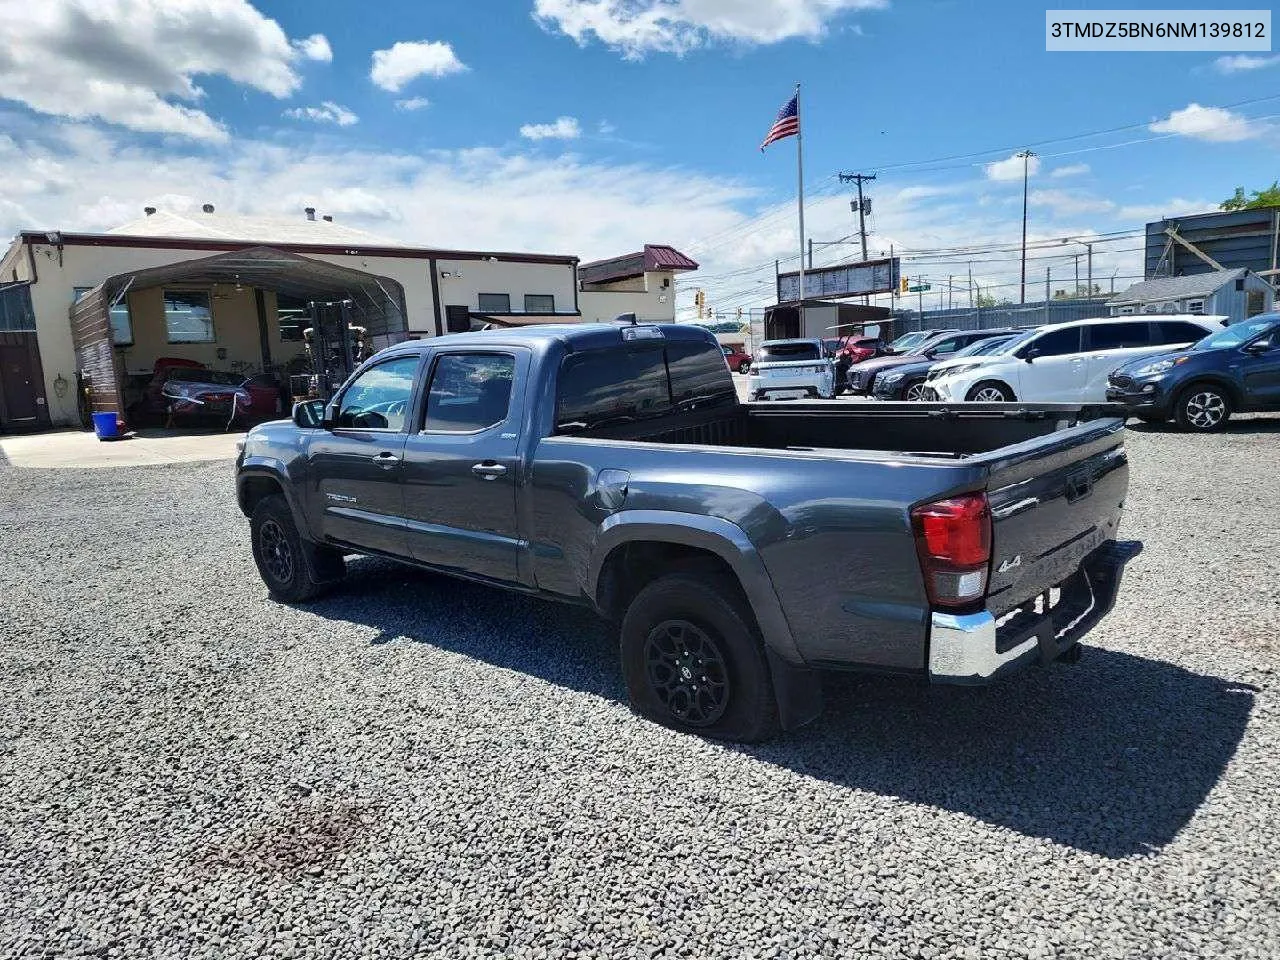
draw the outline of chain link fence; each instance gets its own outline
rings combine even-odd
[[[892,336],[924,329],[982,329],[1002,327],[1030,327],[1107,316],[1106,298],[1079,298],[1054,300],[1023,304],[1007,304],[988,307],[967,307],[919,312],[910,310],[897,310],[893,316]]]

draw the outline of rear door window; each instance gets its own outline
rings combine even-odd
[[[1091,325],[1085,329],[1089,339],[1089,350],[1098,351],[1145,347],[1151,345],[1149,323],[1138,321],[1121,322]]]
[[[1037,350],[1039,355],[1046,357],[1067,355],[1081,352],[1080,345],[1080,328],[1076,327],[1051,331],[1031,341],[1019,352],[1019,356],[1024,356],[1028,350]]]
[[[1208,332],[1195,324],[1184,321],[1155,321],[1156,333],[1155,343],[1160,345],[1187,343],[1192,343],[1204,338]]]

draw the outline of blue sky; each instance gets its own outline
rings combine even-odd
[[[183,210],[208,200],[225,209],[291,215],[308,202],[374,234],[420,243],[603,256],[650,242],[673,242],[705,264],[684,291],[702,283],[714,308],[766,303],[774,259],[794,254],[794,147],[786,140],[761,155],[757,144],[794,83],[802,80],[810,236],[833,241],[853,231],[847,191],[831,179],[839,169],[876,172],[871,247],[906,253],[905,272],[942,279],[973,268],[980,281],[1008,296],[1021,209],[1021,167],[998,164],[1026,143],[1042,155],[1031,179],[1032,276],[1042,291],[1044,266],[1074,283],[1071,236],[1095,239],[1095,279],[1139,271],[1132,231],[1154,216],[1205,210],[1241,186],[1257,189],[1280,176],[1276,114],[1280,114],[1280,58],[1265,54],[1044,52],[1044,8],[1010,0],[982,4],[864,0],[488,0],[484,3],[221,0],[52,0],[42,6],[3,0],[7,36],[0,36],[0,150],[10,174],[0,186],[0,228],[102,229],[136,217],[145,202]],[[853,255],[848,245],[819,248],[819,263]]]

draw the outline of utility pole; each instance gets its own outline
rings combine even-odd
[[[1044,310],[1044,323],[1049,324],[1049,314],[1051,294],[1051,268],[1046,265],[1045,287]]]
[[[811,272],[813,268],[813,256],[814,242],[812,238],[808,238],[808,268]]]
[[[954,278],[953,274],[948,276],[947,295],[947,306],[948,310],[953,309],[952,288],[952,283]]]
[[[860,173],[846,174],[842,172],[838,176],[841,183],[855,182],[857,186],[858,196],[856,204],[856,210],[859,216],[859,230],[861,242],[861,253],[863,263],[868,259],[867,238],[865,223],[865,214],[869,209],[870,205],[869,198],[864,199],[863,192],[863,183],[876,180],[876,175],[867,175]]]
[[[1074,296],[1079,297],[1079,254],[1075,254],[1074,257],[1075,279],[1075,289]]]
[[[1029,173],[1029,160],[1037,155],[1031,151],[1026,149],[1015,155],[1023,160],[1024,170],[1024,181],[1022,223],[1021,260],[1021,303],[1025,305],[1026,289],[1026,251],[1028,183]]]

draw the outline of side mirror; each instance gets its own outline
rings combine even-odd
[[[1041,355],[1041,353],[1038,349],[1032,348],[1024,353],[1023,358],[1026,363],[1032,363],[1035,359]]]
[[[1272,348],[1272,344],[1268,341],[1259,341],[1250,344],[1244,347],[1244,352],[1253,356],[1257,356],[1269,352]]]
[[[316,400],[302,401],[295,404],[292,413],[292,419],[296,426],[306,429],[312,429],[319,428],[328,429],[332,428],[332,422],[326,421],[325,414],[326,405],[324,400]]]

